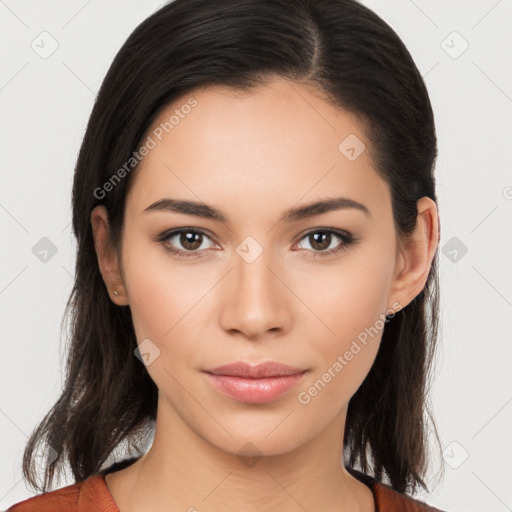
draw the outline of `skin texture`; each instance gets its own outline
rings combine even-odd
[[[383,316],[406,306],[424,287],[438,241],[438,216],[435,203],[425,196],[418,203],[418,223],[413,238],[406,243],[398,239],[394,227],[389,187],[374,170],[369,147],[352,162],[337,147],[350,133],[366,141],[357,119],[325,102],[314,88],[278,79],[249,94],[220,87],[196,89],[163,110],[153,124],[155,128],[192,96],[198,105],[148,153],[138,170],[126,202],[121,260],[117,258],[108,240],[108,217],[104,206],[94,208],[91,217],[99,265],[111,299],[120,306],[130,305],[138,342],[148,338],[160,349],[160,355],[146,368],[160,392],[154,442],[148,453],[130,467],[106,476],[106,482],[121,512],[179,510],[222,511],[374,511],[372,491],[349,474],[342,465],[342,444],[348,403],[369,372],[380,345]],[[270,404],[243,404],[216,391],[201,370],[236,361],[258,362],[271,360],[309,370],[301,384]],[[342,195],[366,205],[371,216],[355,209],[341,209],[291,223],[278,221],[288,208]],[[142,212],[148,205],[165,197],[201,201],[224,211],[228,223],[170,212]],[[307,404],[298,402],[298,394],[309,389],[349,348],[360,333],[373,326],[381,327],[342,370]],[[160,233],[175,228],[197,228],[207,232],[196,252],[206,257],[179,258],[165,249],[164,244],[186,251],[178,234],[163,244],[155,240]],[[359,239],[338,254],[322,257],[317,253],[344,243],[335,235],[321,247],[309,235],[314,228],[344,229]],[[249,235],[263,248],[259,257],[249,264],[236,250]],[[262,456],[252,465],[238,455]]]

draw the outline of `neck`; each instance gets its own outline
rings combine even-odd
[[[126,469],[107,475],[107,483],[121,512],[184,510],[188,512],[231,511],[258,512],[262,510],[291,511],[365,512],[374,510],[372,491],[348,473],[342,463],[342,444],[346,410],[332,421],[324,431],[311,437],[310,441],[289,451],[282,452],[270,443],[261,450],[247,439],[240,443],[230,440],[231,445],[239,445],[243,448],[231,451],[219,448],[191,430],[171,407],[159,404],[153,444],[147,453]]]

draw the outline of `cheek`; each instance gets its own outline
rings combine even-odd
[[[194,335],[201,323],[198,317],[201,313],[201,306],[208,303],[208,294],[214,283],[214,276],[197,266],[193,272],[186,265],[177,264],[164,250],[153,243],[152,245],[140,243],[127,237],[124,244],[123,265],[132,318],[138,343],[147,338],[153,341],[159,348],[164,357],[166,366],[174,361],[183,361],[188,354],[193,354],[195,349],[194,340],[202,338]]]
[[[297,400],[307,415],[322,415],[325,421],[332,418],[347,404],[365,379],[373,364],[380,345],[384,323],[380,316],[386,309],[386,281],[383,270],[373,267],[372,272],[347,274],[340,272],[337,279],[331,279],[321,294],[317,294],[318,302],[316,303],[318,315],[330,329],[323,328],[324,336],[310,336],[311,344],[310,350],[317,363],[311,376],[299,392]]]
[[[316,315],[310,315],[307,329],[311,334],[309,338],[318,363],[315,367],[315,371],[308,382],[311,393],[303,387],[302,390],[307,392],[306,401],[311,397],[311,403],[316,402],[318,406],[335,411],[337,407],[331,408],[328,403],[340,405],[347,402],[357,390],[371,368],[379,348],[385,321],[390,281],[394,261],[391,243],[378,246],[376,241],[360,247],[349,256],[348,254],[340,265],[335,268],[331,267],[318,268],[314,275],[303,281],[303,294],[309,289],[307,304]],[[313,324],[317,325],[317,331],[324,334],[314,336]]]
[[[303,272],[304,277],[310,275],[303,280],[303,292],[306,297],[308,306],[325,325],[322,329],[325,333],[323,339],[328,340],[328,346],[341,350],[362,332],[375,326],[382,328],[381,322],[377,322],[386,311],[393,267],[392,249],[385,249],[372,243],[364,247],[362,246],[349,255],[336,267],[318,267],[314,273]],[[331,343],[333,339],[337,340],[336,344]]]

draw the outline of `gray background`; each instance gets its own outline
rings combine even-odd
[[[511,167],[512,115],[511,37],[512,4],[510,0],[451,1],[369,0],[362,2],[374,10],[396,30],[410,51],[427,84],[435,112],[440,154],[436,170],[441,221],[441,345],[430,398],[444,449],[445,480],[437,482],[434,468],[427,481],[437,483],[430,494],[416,495],[434,506],[451,511],[512,510],[511,468],[512,452],[512,313],[512,229],[512,176]],[[0,219],[2,241],[0,286],[1,336],[0,381],[0,510],[32,495],[21,478],[21,460],[26,438],[57,398],[63,381],[62,369],[65,339],[58,337],[64,306],[71,289],[76,246],[71,231],[71,187],[75,160],[96,93],[113,58],[134,27],[159,7],[161,2],[80,0],[47,2],[0,0],[1,73],[0,78],[1,160]]]

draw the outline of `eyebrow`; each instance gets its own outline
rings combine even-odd
[[[360,211],[371,217],[369,209],[364,205],[351,199],[344,197],[337,197],[307,204],[302,206],[289,209],[283,215],[281,220],[288,223],[292,223],[301,220],[319,215],[332,211],[346,209],[355,209]],[[167,198],[163,198],[151,204],[142,212],[158,211],[162,211],[174,213],[180,213],[213,220],[225,223],[228,222],[228,218],[222,211],[204,203],[188,200],[184,200]]]

